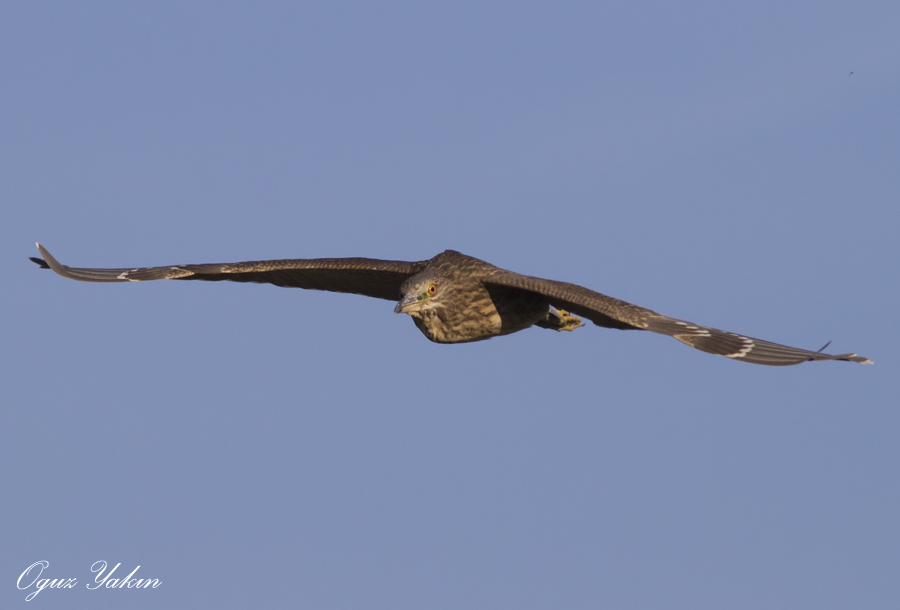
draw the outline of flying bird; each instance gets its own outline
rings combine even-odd
[[[573,284],[523,275],[502,269],[476,258],[449,249],[428,260],[415,262],[354,258],[295,259],[216,264],[193,264],[159,267],[106,269],[69,267],[60,263],[41,245],[36,244],[43,258],[29,258],[35,263],[69,279],[90,282],[130,282],[166,279],[245,282],[356,294],[393,301],[399,299],[393,312],[409,314],[422,333],[430,340],[439,343],[459,343],[483,340],[520,331],[532,326],[559,331],[571,331],[584,325],[578,315],[602,327],[626,330],[644,330],[670,336],[696,349],[744,362],[774,366],[787,366],[815,360],[839,360],[870,364],[871,360],[852,353],[833,355],[813,351],[781,345],[672,318]]]

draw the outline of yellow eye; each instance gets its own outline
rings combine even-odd
[[[430,296],[434,296],[436,292],[436,287],[434,284],[430,284],[427,290],[427,291]]]

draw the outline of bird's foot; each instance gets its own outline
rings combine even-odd
[[[581,326],[585,326],[579,317],[575,316],[564,310],[557,310],[551,308],[545,318],[535,323],[536,326],[543,328],[559,331],[571,331]]]
[[[579,317],[570,314],[564,310],[557,310],[557,314],[559,317],[559,322],[555,330],[560,331],[572,331],[579,327],[584,326],[584,324]]]

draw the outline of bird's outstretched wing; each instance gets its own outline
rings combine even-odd
[[[670,336],[692,347],[710,353],[750,363],[774,366],[788,366],[812,360],[842,360],[868,364],[873,361],[852,353],[833,355],[791,347],[699,325],[665,316],[648,309],[631,304],[573,284],[521,275],[513,272],[499,269],[483,280],[486,285],[518,289],[546,297],[554,307],[566,310],[590,320],[600,326],[619,329],[639,329]]]
[[[158,267],[118,269],[77,268],[61,265],[42,245],[36,244],[44,259],[30,258],[37,264],[69,279],[91,282],[119,282],[169,279],[266,283],[281,286],[357,294],[394,301],[400,297],[400,287],[407,278],[424,268],[427,262],[407,262],[359,258],[275,260],[220,264],[194,264]]]

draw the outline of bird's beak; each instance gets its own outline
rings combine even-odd
[[[396,314],[405,313],[409,313],[417,308],[417,306],[420,300],[418,295],[415,293],[409,293],[402,298],[395,307],[394,312]]]

